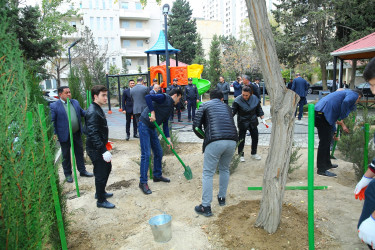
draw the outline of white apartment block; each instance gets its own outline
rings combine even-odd
[[[203,10],[204,20],[217,20],[223,22],[222,31],[222,35],[228,36],[231,35],[240,40],[240,35],[241,27],[243,24],[243,20],[248,17],[248,13],[246,5],[245,0],[203,0],[202,6]],[[266,0],[267,7],[268,11],[274,8],[273,5],[274,0]]]
[[[69,21],[71,25],[76,27],[78,31],[66,37],[70,44],[74,41],[79,39],[80,32],[86,26],[91,29],[96,45],[103,51],[107,50],[107,56],[104,70],[108,71],[111,65],[116,65],[117,68],[122,69],[124,60],[127,64],[128,74],[138,73],[140,66],[142,73],[147,73],[147,56],[144,52],[153,46],[158,39],[159,33],[163,26],[162,6],[158,5],[155,0],[148,0],[147,5],[144,9],[139,0],[73,0],[71,5],[62,6],[62,9],[67,8],[79,8],[80,18],[76,18]],[[67,84],[67,80],[69,71],[69,66],[61,73],[62,85]],[[156,55],[150,55],[151,66],[156,66]],[[53,79],[50,84],[48,81],[44,84],[54,88],[55,86]],[[64,60],[68,61],[67,55]]]

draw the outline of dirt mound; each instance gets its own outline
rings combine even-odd
[[[285,249],[308,249],[308,220],[307,213],[299,210],[291,205],[283,205],[282,218],[281,223],[275,234],[268,234],[264,229],[254,227],[260,205],[260,200],[254,200],[252,201],[243,201],[236,205],[226,207],[215,222],[218,233],[224,240],[225,247],[232,249],[276,249],[280,248]],[[338,248],[338,245],[333,242],[332,239],[325,235],[319,230],[315,228],[315,239],[317,239],[315,243],[316,249]]]

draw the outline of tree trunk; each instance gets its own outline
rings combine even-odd
[[[264,0],[246,0],[250,24],[255,41],[261,65],[263,76],[267,85],[267,90],[270,97],[272,122],[272,129],[269,152],[266,161],[265,171],[263,179],[263,186],[261,206],[258,217],[256,221],[256,226],[264,228],[269,233],[274,233],[277,229],[281,219],[282,203],[288,171],[293,139],[294,129],[294,115],[299,98],[293,91],[286,89],[281,73],[273,36],[269,22],[266,8],[266,4]]]
[[[353,60],[352,61],[352,68],[351,77],[350,81],[349,86],[350,89],[354,89],[355,87],[356,70],[357,66],[357,60],[355,59]]]
[[[319,62],[322,74],[322,84],[323,90],[326,90],[324,91],[328,90],[327,83],[327,76],[326,63],[321,61]]]

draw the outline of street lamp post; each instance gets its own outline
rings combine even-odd
[[[70,70],[70,74],[71,72],[71,60],[70,49],[73,47],[83,39],[81,38],[75,41],[69,46],[68,51],[69,62]]]
[[[164,4],[163,7],[164,22],[165,26],[165,42],[166,66],[166,73],[167,77],[166,81],[167,85],[167,89],[169,89],[170,83],[170,79],[169,62],[170,64],[169,57],[168,45],[167,26],[167,18],[169,11],[170,7],[169,4]]]

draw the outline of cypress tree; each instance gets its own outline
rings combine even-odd
[[[26,71],[21,51],[15,35],[8,30],[7,9],[4,5],[4,1],[0,0],[0,39],[1,43],[0,50],[0,93],[3,98],[0,99],[1,120],[0,127],[0,140],[2,144],[0,148],[0,248],[11,249],[24,249],[59,248],[60,242],[58,232],[53,199],[50,183],[51,171],[57,179],[57,170],[53,164],[53,156],[46,155],[46,149],[50,148],[52,153],[52,141],[45,142],[35,100],[30,98],[30,85],[35,79]],[[31,120],[27,114],[32,114]]]
[[[217,83],[218,83],[221,72],[220,53],[220,42],[217,35],[215,34],[211,43],[209,55],[209,63],[208,61],[209,67],[208,75],[211,83],[211,89],[217,88],[216,87]]]
[[[196,54],[196,39],[197,35],[196,28],[196,22],[192,18],[192,11],[189,4],[186,0],[176,0],[173,4],[172,10],[172,14],[169,15],[168,22],[169,27],[168,32],[168,39],[172,46],[177,49],[182,50],[178,55],[178,60],[188,64],[191,64]]]

